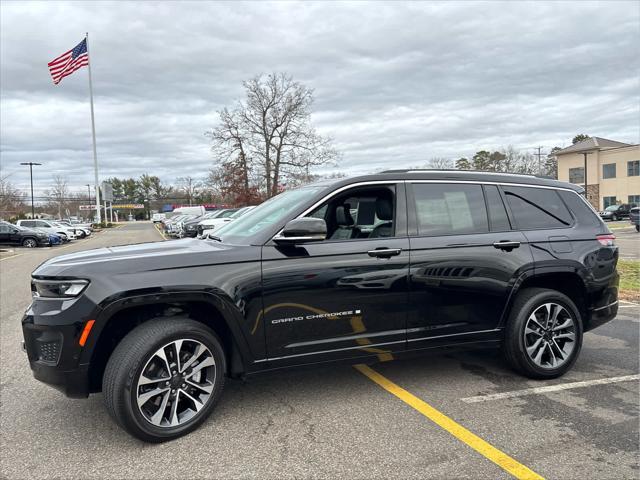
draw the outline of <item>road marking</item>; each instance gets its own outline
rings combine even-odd
[[[630,381],[640,380],[640,374],[630,375],[590,380],[553,385],[499,393],[463,398],[461,400],[466,403],[478,403],[487,401],[498,400],[536,394],[554,392],[597,385],[609,384]]]
[[[632,302],[621,300],[620,299],[620,303],[624,303],[626,307],[627,306],[640,306],[640,304]]]
[[[21,253],[19,254],[17,254],[2,258],[0,258],[0,261],[8,260],[8,259],[17,257],[25,254]]]
[[[545,480],[541,476],[482,439],[430,405],[389,380],[366,365],[359,364],[354,367],[364,375],[377,384],[416,410],[455,437],[518,479],[532,479]]]
[[[167,239],[164,233],[156,226],[158,224],[154,224],[154,228],[161,236],[163,240],[167,240]]]

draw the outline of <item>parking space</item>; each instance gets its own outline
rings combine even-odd
[[[30,300],[29,274],[41,261],[58,254],[111,245],[163,240],[152,224],[140,222],[105,231],[91,239],[55,249],[36,249],[18,258],[0,257],[0,360],[0,436],[2,476],[8,478],[239,478],[542,478],[638,478],[638,398],[640,306],[623,302],[616,320],[586,335],[583,350],[573,370],[562,378],[540,383],[516,375],[505,366],[498,351],[450,352],[407,360],[391,361],[364,367],[337,365],[267,374],[242,381],[229,381],[217,410],[197,432],[162,445],[141,444],[116,427],[103,409],[101,394],[85,400],[72,400],[33,379],[20,345],[20,316]]]

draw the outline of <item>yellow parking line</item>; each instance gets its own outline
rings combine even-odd
[[[157,227],[157,224],[154,224],[154,227],[158,233],[162,236],[163,240],[167,240],[166,236],[165,235],[161,230],[161,229]]]
[[[545,480],[541,476],[498,449],[491,445],[421,399],[400,387],[366,365],[361,364],[354,367],[371,380],[416,410],[459,440],[466,444],[516,478],[521,479],[530,479]]]
[[[7,260],[11,258],[13,258],[23,255],[22,253],[18,254],[17,254],[2,258],[0,258],[0,261]]]

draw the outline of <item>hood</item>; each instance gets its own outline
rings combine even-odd
[[[260,248],[253,246],[241,246],[224,244],[212,240],[188,239],[146,243],[123,246],[107,247],[58,256],[51,259],[40,265],[32,274],[38,276],[63,276],[87,278],[108,274],[130,274],[158,270],[181,269],[194,267],[256,260],[260,258]]]

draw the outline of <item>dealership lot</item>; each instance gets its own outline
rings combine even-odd
[[[519,376],[507,369],[496,351],[452,353],[372,365],[370,370],[343,365],[268,374],[243,381],[229,381],[219,407],[202,428],[181,439],[161,445],[143,445],[116,427],[103,409],[101,394],[85,400],[71,400],[33,379],[19,344],[21,337],[19,318],[30,301],[29,273],[50,256],[103,246],[161,240],[159,232],[149,223],[136,223],[105,231],[87,240],[55,249],[15,250],[14,255],[0,257],[1,404],[0,409],[1,474],[9,478],[159,478],[206,477],[210,478],[375,477],[416,478],[509,478],[499,454],[508,456],[523,468],[547,478],[636,478],[638,474],[638,397],[640,306],[622,303],[618,319],[586,335],[583,351],[574,368],[564,378],[538,383]],[[637,236],[617,232],[622,256],[637,252]],[[475,452],[473,434],[493,448]],[[384,390],[375,378],[396,389],[397,395]],[[438,413],[451,422],[435,425]],[[468,430],[469,434],[455,430],[455,424]],[[411,404],[411,395],[424,404]]]

